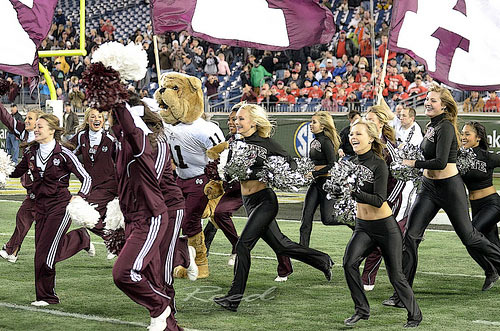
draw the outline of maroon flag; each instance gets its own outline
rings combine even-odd
[[[392,13],[389,48],[394,51],[408,54],[421,63],[425,64],[427,70],[432,77],[450,86],[465,90],[495,90],[500,89],[500,58],[500,44],[497,37],[500,33],[500,0],[448,0],[444,1],[428,0],[396,0],[394,4]]]
[[[48,33],[52,21],[57,0],[1,0],[0,5],[0,70],[29,77],[38,76],[38,61],[37,50],[41,43]]]
[[[192,35],[214,43],[271,50],[297,49],[316,44],[322,44],[330,42],[335,32],[334,18],[331,11],[316,0],[169,0],[151,0],[152,20],[155,34],[161,34],[170,31],[180,31],[185,30]]]

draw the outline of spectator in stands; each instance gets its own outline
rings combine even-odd
[[[215,56],[214,52],[212,48],[209,48],[206,54],[204,69],[205,74],[207,75],[211,74],[215,75],[218,73],[218,69],[219,57]]]
[[[260,89],[260,93],[257,100],[258,104],[265,104],[267,108],[270,105],[276,105],[279,101],[278,97],[276,95],[275,91],[273,92],[267,83],[264,83]]]
[[[259,90],[260,86],[261,86],[265,83],[266,77],[272,77],[272,74],[268,72],[267,71],[264,67],[260,65],[260,61],[256,60],[255,60],[253,64],[253,68],[252,68],[250,73],[252,86],[253,87],[256,94]]]
[[[265,50],[262,59],[261,64],[268,72],[273,73],[275,69],[274,68],[274,58],[271,52],[267,50]]]
[[[371,42],[370,35],[369,33],[365,32],[360,42],[359,41],[359,46],[360,52],[359,52],[361,57],[371,57],[373,51],[372,50],[372,46]]]
[[[339,88],[337,93],[335,97],[339,110],[339,111],[343,111],[343,109],[347,99],[347,96],[345,92],[345,89],[341,88]]]
[[[83,110],[83,102],[85,99],[85,94],[81,91],[79,86],[78,85],[74,85],[71,91],[68,96],[68,100],[70,101],[70,104],[75,111],[82,112]]]
[[[358,73],[357,73],[355,78],[355,82],[361,82],[361,78],[364,77],[366,77],[368,81],[371,79],[371,74],[367,71],[366,70],[366,65],[364,64],[359,64],[358,69]]]
[[[497,95],[496,91],[490,91],[489,94],[489,98],[486,102],[484,109],[485,112],[500,112],[500,99]]]
[[[63,105],[66,100],[66,97],[65,97],[63,89],[59,87],[59,88],[56,89],[57,100],[59,100],[63,101]]]
[[[392,99],[396,104],[400,102],[409,98],[409,94],[407,93],[406,92],[403,85],[401,84],[398,85],[398,90],[393,94]]]
[[[298,72],[299,76],[299,78],[302,78],[304,76],[307,69],[304,66],[303,67],[301,62],[295,62],[292,72],[294,71]]]
[[[388,66],[387,69],[387,74],[386,74],[384,82],[386,87],[384,91],[384,96],[389,96],[387,97],[392,98],[392,95],[398,91],[398,86],[401,85],[405,86],[407,83],[402,75],[397,74],[397,69],[396,67]]]
[[[312,85],[312,82],[317,81],[313,72],[314,71],[308,70],[307,69],[304,79],[304,81],[308,79],[309,81],[310,79],[311,83]],[[304,82],[303,83],[304,85]]]
[[[479,96],[479,92],[477,91],[472,91],[470,96],[464,101],[463,110],[465,112],[482,112],[484,109],[485,103],[483,99]]]
[[[250,64],[245,64],[247,65],[244,65],[240,74],[240,77],[241,85],[243,88],[247,86],[252,86],[251,80],[250,76],[251,66]]]
[[[385,56],[385,52],[387,48],[388,42],[388,36],[386,35],[382,35],[381,38],[381,43],[378,48],[377,52],[377,56],[383,60]],[[392,59],[396,57],[396,53],[392,51],[390,51],[388,55],[388,59]]]
[[[346,67],[342,60],[340,59],[338,59],[337,62],[337,64],[335,68],[332,73],[332,75],[333,77],[340,76],[342,77],[345,73],[346,71]]]
[[[223,53],[225,57],[226,62],[231,66],[232,65],[235,58],[235,55],[233,51],[231,46],[225,45],[223,45],[225,44],[221,45],[219,51],[218,49],[218,53]]]
[[[195,76],[197,75],[197,71],[192,61],[191,55],[187,54],[184,54],[182,58],[184,63],[182,67],[181,72],[191,76]]]
[[[333,95],[333,93],[331,90],[327,90],[324,94],[321,103],[321,110],[323,110],[331,112],[336,112],[338,111],[337,102]]]
[[[341,30],[337,41],[334,45],[333,52],[337,58],[342,58],[345,54],[349,58],[353,57],[356,51],[355,47],[351,39],[346,38],[346,32],[345,30]]]
[[[256,93],[255,93],[250,85],[243,86],[242,93],[243,91],[242,96],[240,101],[245,101],[248,103],[257,103],[257,99],[258,97]]]
[[[183,57],[185,54],[184,50],[180,46],[178,41],[174,40],[172,43],[172,50],[170,55],[170,59],[172,63],[172,67],[174,71],[180,72],[182,70],[183,62]],[[215,74],[216,74],[216,67],[215,65],[215,69],[208,73]],[[212,55],[213,57],[213,53],[212,51]]]
[[[219,60],[217,65],[218,69],[218,72],[219,78],[222,77],[229,77],[231,74],[230,68],[229,67],[228,62],[225,61],[225,57],[224,53],[220,53],[219,52],[218,57]]]
[[[347,109],[347,111],[358,110],[360,109],[360,104],[354,91],[350,91],[347,97],[346,103],[344,109],[348,108]]]
[[[351,77],[353,78],[353,83],[355,80],[355,78],[357,74],[357,69],[349,62],[347,62],[346,65],[346,71],[343,76],[343,78],[348,79]]]
[[[433,80],[433,78],[427,73],[425,73],[424,76],[423,85],[428,89],[434,85],[438,84]]]
[[[288,68],[288,64],[289,58],[284,51],[278,51],[274,54],[273,61],[274,68],[276,75],[276,79],[280,79],[279,80],[284,78],[284,70]]]
[[[286,92],[289,94],[293,95],[295,98],[295,100],[299,99],[301,96],[301,90],[295,82],[292,82],[290,85],[290,92]],[[305,81],[304,80],[304,85],[306,85]],[[310,83],[309,86],[311,85]]]
[[[291,73],[289,69],[285,69],[283,73],[283,79],[282,79],[284,83],[285,86],[290,86],[289,82],[291,81]]]
[[[103,33],[103,37],[105,32],[106,32],[111,36],[112,36],[115,30],[115,28],[112,23],[110,19],[107,19],[103,25],[101,27],[101,32]]]
[[[214,94],[215,96],[218,92],[219,85],[220,85],[216,75],[210,74],[209,74],[205,84],[206,90],[207,88],[206,94],[210,99],[214,98]]]
[[[160,73],[163,74],[163,73],[172,71],[173,69],[172,61],[170,57],[171,53],[171,52],[166,44],[165,46],[165,44],[161,46],[161,49],[159,53]]]
[[[73,56],[72,58],[72,62],[70,67],[69,74],[70,77],[75,76],[79,78],[80,79],[82,78],[82,74],[85,69],[83,64],[79,56]]]
[[[52,71],[52,75],[57,83],[59,87],[64,88],[64,82],[66,78],[66,76],[64,72],[62,71],[61,66],[62,66],[60,61],[56,61],[58,62],[55,62],[56,67],[55,70]]]
[[[61,8],[59,8],[58,7],[57,12],[54,16],[54,23],[57,25],[64,25],[66,22],[66,18]]]
[[[309,98],[309,93],[310,93],[312,89],[312,85],[313,81],[309,79],[306,79],[304,82],[304,87],[301,88],[299,94],[299,101],[304,101],[305,99]],[[314,83],[317,83],[315,80]],[[292,88],[293,90],[293,85]]]
[[[329,79],[333,79],[333,78],[332,74],[328,71],[327,72],[326,67],[324,64],[320,64],[319,69],[319,70],[315,75],[316,80],[318,81],[324,77],[325,73],[326,73],[327,76],[331,78]]]
[[[332,77],[333,76],[333,72],[336,68],[334,64],[333,59],[326,59],[326,61],[325,65],[326,71],[329,71],[327,72],[332,73]]]
[[[289,87],[291,83],[294,82],[300,87],[303,86],[303,81],[301,77],[300,79],[299,71],[298,71],[295,69],[293,69],[291,74],[291,78],[288,82]]]
[[[320,89],[320,85],[318,82],[314,82],[308,96],[310,98],[313,100],[316,99],[319,103],[319,99],[321,99],[324,93],[323,94],[323,90]]]
[[[79,120],[77,114],[73,112],[72,107],[71,109],[71,104],[67,103],[65,105],[63,117],[64,136],[67,141],[71,139],[74,135],[78,126],[79,126]]]
[[[428,90],[423,84],[422,81],[422,77],[419,75],[415,76],[415,81],[408,86],[408,93],[409,97],[412,97],[421,94],[423,94],[418,98],[424,100],[426,96],[424,93]]]

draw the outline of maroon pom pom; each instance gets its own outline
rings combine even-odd
[[[105,230],[105,236],[103,237],[105,245],[108,251],[118,256],[126,241],[125,234],[125,233],[123,229],[119,229],[117,230]]]
[[[211,161],[210,160],[206,166],[205,165],[204,171],[205,175],[211,180],[216,180],[214,181],[221,180],[218,170],[219,159],[216,160]]]
[[[90,107],[95,108],[100,111],[110,111],[114,105],[128,100],[128,93],[126,87],[121,82],[119,73],[110,67],[105,67],[101,62],[91,64],[83,73],[82,78],[83,84],[86,88],[86,97]]]
[[[2,78],[0,78],[0,96],[6,95],[5,94],[9,92],[10,86],[10,85],[8,81]]]

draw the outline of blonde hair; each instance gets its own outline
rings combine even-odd
[[[254,104],[248,104],[240,106],[239,110],[246,109],[249,113],[250,120],[256,123],[256,129],[259,136],[263,138],[268,138],[274,133],[275,123],[269,120],[266,110],[262,107],[258,105]]]
[[[75,146],[68,142],[64,142],[62,141],[62,137],[64,132],[64,128],[60,127],[60,122],[58,117],[52,114],[43,113],[39,115],[38,120],[43,119],[47,121],[49,129],[54,130],[54,138],[58,143],[67,148],[72,150],[76,147]],[[27,147],[29,147],[33,145],[39,143],[34,140],[27,145]]]
[[[89,125],[88,122],[90,115],[91,111],[94,110],[98,111],[98,110],[94,108],[88,107],[85,112],[84,117],[83,123],[78,127],[78,131],[81,131],[89,129]],[[102,113],[104,122],[106,121],[106,117]]]
[[[34,108],[36,109],[31,109],[26,112],[26,114],[28,113],[32,113],[36,115],[36,119],[38,119],[40,116],[41,115],[45,113],[40,109],[38,109]]]
[[[367,133],[369,137],[373,140],[372,144],[371,149],[375,154],[383,160],[384,160],[383,149],[384,151],[385,146],[380,139],[377,127],[374,123],[365,119],[361,118],[361,119],[356,120],[351,127],[351,131],[356,125],[364,125],[366,128]]]
[[[395,143],[396,137],[395,130],[389,124],[389,117],[386,110],[384,106],[378,105],[376,105],[369,108],[368,113],[372,113],[376,115],[379,121],[383,124],[382,131],[382,135],[388,140],[393,143]]]
[[[457,141],[458,146],[460,142],[460,134],[458,128],[458,120],[457,122],[458,114],[458,108],[456,103],[453,97],[448,89],[437,85],[433,85],[429,88],[428,93],[433,92],[439,93],[441,104],[446,108],[444,112],[445,114],[445,118],[451,122],[454,128],[455,133]]]
[[[337,132],[334,121],[330,113],[326,111],[318,111],[313,114],[313,117],[317,117],[319,122],[323,127],[324,134],[331,140],[334,146],[335,153],[337,153],[338,149],[340,145],[340,138]]]

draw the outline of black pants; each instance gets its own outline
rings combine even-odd
[[[492,243],[499,247],[500,247],[500,242],[497,224],[500,220],[500,196],[496,193],[477,200],[471,200],[472,218],[472,225],[488,239]],[[468,250],[470,254],[485,271],[486,276],[494,275],[497,271],[492,264],[480,254],[473,250]]]
[[[334,220],[334,206],[335,200],[331,200],[327,199],[327,194],[323,189],[323,185],[329,177],[317,177],[309,187],[305,197],[302,213],[302,217],[300,231],[300,244],[306,247],[309,247],[310,239],[312,228],[314,214],[318,206],[320,207],[321,222],[325,225],[337,225],[341,224]]]
[[[236,252],[237,256],[234,271],[234,277],[231,288],[228,294],[232,296],[237,297],[244,293],[251,264],[250,253],[259,239],[262,238],[273,250],[278,255],[282,255],[296,259],[312,266],[317,269],[324,271],[329,267],[330,258],[328,254],[301,245],[292,241],[281,232],[275,219],[278,211],[278,203],[276,195],[272,189],[267,188],[251,195],[243,196],[243,202],[248,216],[248,220],[244,228],[236,245]]]
[[[423,177],[422,184],[409,216],[408,223],[408,229],[404,239],[405,249],[403,253],[403,269],[406,277],[410,285],[413,284],[418,262],[418,247],[421,241],[425,230],[431,221],[441,208],[446,212],[455,231],[469,252],[474,252],[470,255],[480,264],[476,257],[481,257],[493,265],[496,270],[500,270],[500,248],[491,242],[473,227],[469,216],[467,200],[464,184],[460,176],[458,175],[445,179],[433,180]]]
[[[370,314],[369,304],[364,291],[359,269],[360,264],[365,257],[377,247],[380,247],[385,264],[389,279],[400,299],[408,312],[408,320],[422,320],[422,315],[411,288],[404,276],[402,269],[402,235],[399,226],[392,215],[383,219],[366,221],[357,218],[354,232],[346,248],[343,263],[344,271],[347,283],[351,293],[351,296],[355,304],[355,312],[360,315],[368,317]]]

